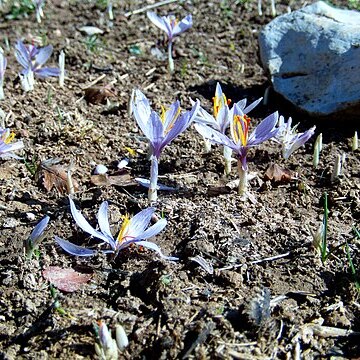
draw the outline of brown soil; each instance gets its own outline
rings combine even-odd
[[[351,151],[350,140],[356,127],[345,118],[340,121],[311,119],[297,112],[270,90],[268,106],[261,105],[251,114],[254,123],[276,110],[300,125],[300,131],[317,124],[317,134],[323,132],[324,145],[318,169],[312,167],[313,139],[285,162],[280,158],[278,146],[269,142],[249,153],[249,168],[258,175],[250,182],[257,204],[241,201],[236,192],[225,185],[236,178],[235,168],[229,180],[224,178],[221,151],[216,145],[210,155],[204,155],[202,139],[191,126],[163,152],[159,170],[161,183],[180,188],[174,193],[161,192],[157,208],[168,219],[168,226],[154,240],[165,254],[179,256],[179,262],[162,261],[153,252],[131,248],[123,252],[113,261],[105,256],[83,259],[68,255],[55,244],[53,235],[59,236],[84,246],[94,243],[74,223],[69,211],[67,196],[54,189],[47,191],[43,183],[28,171],[22,160],[1,160],[0,200],[1,228],[0,251],[0,359],[95,359],[93,324],[102,318],[112,330],[120,322],[128,335],[130,344],[120,357],[128,359],[216,358],[255,359],[292,359],[301,353],[302,358],[359,358],[358,335],[325,334],[315,324],[360,332],[358,294],[349,267],[344,242],[348,241],[354,265],[359,268],[359,240],[355,241],[352,228],[359,220],[359,155]],[[153,47],[164,48],[163,34],[151,24],[144,13],[126,17],[125,12],[144,6],[142,1],[123,1],[114,6],[115,19],[111,22],[97,1],[53,1],[46,2],[44,21],[38,25],[33,14],[17,20],[4,20],[1,25],[1,46],[8,40],[12,50],[5,49],[8,61],[5,83],[5,98],[0,107],[7,113],[12,112],[6,123],[25,144],[24,156],[29,164],[60,157],[65,170],[73,163],[73,176],[80,186],[73,199],[95,227],[98,207],[103,200],[109,201],[114,233],[125,212],[134,214],[147,206],[146,190],[136,186],[97,186],[89,181],[94,164],[104,164],[115,174],[117,161],[129,155],[126,146],[138,151],[129,164],[131,177],[148,177],[149,167],[143,135],[127,112],[127,105],[132,89],[141,88],[157,110],[179,98],[184,108],[190,108],[189,98],[198,98],[210,112],[216,81],[221,82],[224,91],[233,102],[246,97],[251,102],[262,96],[269,83],[258,61],[257,35],[262,26],[272,20],[268,1],[262,17],[257,14],[257,1],[188,1],[171,4],[155,10],[160,14],[193,15],[194,28],[177,38],[175,45],[175,75],[169,76],[166,62],[151,55]],[[19,68],[12,52],[17,39],[23,38],[28,42],[37,37],[54,46],[53,65],[62,48],[65,52],[67,77],[64,89],[55,80],[37,81],[33,93],[23,93],[17,75]],[[92,280],[73,293],[57,292],[58,301],[66,314],[56,311],[49,285],[41,271],[49,266],[59,266],[93,274]],[[315,230],[322,221],[324,191],[329,194],[329,246],[334,252],[323,265],[306,226]],[[46,214],[51,217],[49,229],[39,247],[39,255],[29,260],[24,255],[24,242],[36,223]],[[98,86],[113,83],[112,105],[86,103],[83,88],[103,74],[107,75]],[[290,182],[276,185],[263,177],[271,161],[285,166],[298,176]],[[270,290],[270,315],[265,301],[260,326],[249,316],[251,306],[261,293]],[[79,28],[87,24],[106,30],[91,50]],[[347,156],[343,177],[332,185],[329,180],[336,154]],[[190,258],[199,255],[214,266],[214,274],[209,274]],[[278,14],[286,13],[288,4],[295,9],[300,1],[277,1]],[[337,5],[346,5],[347,1],[337,1]]]

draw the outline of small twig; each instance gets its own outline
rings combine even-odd
[[[104,78],[106,77],[106,74],[103,74],[101,75],[96,79],[89,84],[83,87],[82,90],[84,90],[91,87],[95,85]]]
[[[145,7],[125,13],[124,16],[126,17],[148,11],[148,10],[156,8],[162,6],[179,1],[180,0],[165,0],[154,4],[145,6]]]
[[[235,269],[246,265],[247,264],[253,265],[256,264],[267,261],[272,261],[277,260],[288,256],[292,253],[288,252],[286,253],[277,255],[270,257],[252,261],[248,263],[239,264],[231,265],[218,269],[218,271],[222,271],[226,270]]]
[[[290,252],[286,252],[288,253],[281,254],[274,256],[257,260],[250,262],[250,264],[255,264],[267,261],[271,261],[280,259],[286,257],[290,255]]]

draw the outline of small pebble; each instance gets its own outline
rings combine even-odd
[[[35,214],[30,212],[27,212],[26,215],[27,220],[32,221],[34,221],[36,218]]]

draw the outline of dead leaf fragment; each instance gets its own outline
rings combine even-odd
[[[65,292],[73,292],[79,290],[82,285],[88,282],[91,278],[93,274],[88,274],[77,272],[71,268],[66,269],[55,266],[50,266],[43,270],[43,277],[51,283],[57,288]]]
[[[272,163],[274,164],[270,164],[266,171],[264,176],[265,180],[270,180],[276,183],[276,182],[287,183],[291,181],[293,177],[292,173],[289,169],[283,168],[277,164]]]
[[[55,164],[51,165],[48,160],[42,162],[38,168],[37,177],[42,183],[45,189],[49,192],[54,188],[61,194],[68,193],[68,189],[67,172],[62,165]],[[73,190],[77,191],[79,187],[78,183],[72,178],[73,186]]]
[[[91,183],[97,186],[109,186],[113,185],[118,186],[133,186],[138,184],[133,180],[129,174],[125,173],[126,174],[116,175],[110,175],[106,174],[92,175],[91,178]]]
[[[103,86],[92,86],[84,90],[85,92],[84,99],[89,103],[96,104],[100,104],[105,103],[108,98],[113,98],[117,97],[115,92],[111,90],[109,85],[105,85]]]

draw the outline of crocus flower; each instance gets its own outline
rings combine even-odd
[[[16,134],[12,133],[11,133],[9,129],[6,129],[0,128],[0,158],[12,157],[18,159],[22,159],[12,152],[23,148],[25,146],[24,145],[22,141],[12,142]]]
[[[162,258],[169,260],[178,260],[177,258],[164,256],[160,249],[156,244],[145,240],[156,235],[163,230],[167,223],[166,219],[162,218],[153,225],[148,227],[155,209],[151,207],[143,210],[131,218],[125,215],[120,230],[116,238],[111,234],[108,216],[108,204],[106,201],[101,204],[98,213],[98,222],[100,230],[94,229],[76,208],[73,200],[69,198],[71,213],[76,223],[81,229],[95,238],[100,240],[108,245],[111,249],[102,250],[103,253],[111,253],[116,257],[120,251],[134,244],[156,251]],[[55,241],[67,252],[76,256],[92,256],[96,254],[95,250],[76,245],[68,241],[55,236]]]
[[[23,87],[25,91],[33,90],[34,80],[33,81],[34,74],[39,77],[44,78],[51,76],[59,76],[61,71],[57,68],[47,67],[42,67],[47,61],[50,57],[53,51],[53,47],[49,45],[42,48],[38,48],[33,45],[25,45],[20,39],[15,46],[15,56],[17,60],[23,68],[20,74],[22,75],[23,83]]]
[[[306,143],[313,135],[317,126],[314,126],[305,132],[303,133],[297,133],[296,131],[298,124],[291,128],[292,122],[291,116],[286,123],[284,120],[284,116],[279,116],[278,131],[274,139],[277,142],[281,144],[282,148],[282,155],[284,159],[288,159],[292,153]]]
[[[192,25],[192,15],[190,14],[183,19],[179,22],[174,15],[163,16],[161,17],[157,15],[153,12],[147,12],[147,15],[151,22],[162,30],[166,32],[168,39],[168,57],[170,73],[174,71],[174,65],[172,57],[172,48],[173,38],[179,35],[189,29]]]
[[[35,227],[25,243],[26,251],[27,256],[31,256],[32,253],[36,246],[43,236],[45,230],[48,224],[50,218],[46,215]]]
[[[231,100],[228,100],[223,92],[221,87],[219,83],[217,83],[215,92],[215,96],[213,98],[213,115],[209,114],[207,111],[200,107],[197,115],[194,121],[204,124],[209,125],[216,130],[224,134],[229,126],[231,119],[230,115],[231,113],[229,107]],[[252,103],[248,106],[246,106],[247,102],[247,99],[241,100],[235,104],[240,108],[244,115],[248,113],[253,109],[261,102],[262,98],[260,98]],[[230,147],[224,146],[225,174],[228,175],[231,173],[231,160],[232,151]],[[208,150],[210,150],[210,146],[206,144]]]
[[[41,23],[41,19],[44,15],[43,11],[43,7],[45,4],[45,0],[33,0],[33,3],[35,7],[36,18],[38,23]]]
[[[162,150],[167,145],[187,128],[194,119],[199,108],[199,102],[197,101],[193,106],[191,110],[181,114],[180,105],[179,101],[175,101],[168,109],[163,108],[161,116],[159,115],[150,108],[149,102],[145,96],[140,90],[136,89],[132,106],[135,119],[138,125],[149,141],[150,145],[150,156],[151,164],[149,193],[149,201],[152,202],[157,200],[157,190],[158,168],[158,164]]]
[[[112,338],[111,332],[109,331],[107,326],[104,321],[99,321],[97,325],[93,325],[98,336],[98,341],[95,345],[95,350],[100,359],[118,359],[118,352],[116,340]]]
[[[7,60],[1,51],[0,52],[0,100],[2,100],[5,98],[4,95],[3,85],[4,83],[4,76],[7,64]]]
[[[230,126],[231,137],[228,136],[210,127],[203,124],[197,124],[197,129],[201,135],[215,143],[227,146],[236,152],[238,161],[239,187],[239,194],[242,196],[246,194],[247,188],[247,174],[248,168],[246,156],[249,148],[259,145],[263,142],[275,136],[278,130],[276,126],[278,119],[278,113],[276,112],[266,117],[249,135],[249,128],[251,119],[246,115],[243,112],[239,106],[236,103],[230,112],[231,121]]]

